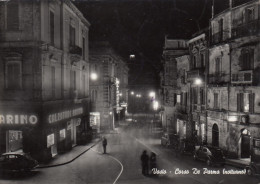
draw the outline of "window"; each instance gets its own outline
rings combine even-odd
[[[92,102],[96,102],[97,98],[97,90],[92,90],[91,93],[91,100]]]
[[[215,60],[215,73],[216,75],[220,75],[221,73],[221,58],[219,57],[218,56]]]
[[[7,22],[6,27],[7,25],[7,30],[19,30],[19,5],[17,1],[9,1],[7,4]]]
[[[196,62],[196,56],[193,56],[193,66],[192,67],[193,69],[196,68],[196,64],[197,60]]]
[[[75,29],[71,24],[70,27],[70,46],[75,46]]]
[[[198,102],[197,98],[198,100],[197,88],[192,88],[192,97],[193,101],[192,99],[193,103],[193,104],[197,104],[197,100]]]
[[[83,51],[82,52],[83,60],[87,59],[85,57],[86,52],[85,54],[85,38],[83,36],[82,43],[82,47]]]
[[[246,9],[246,18],[247,22],[249,22],[253,20],[254,20],[254,8],[250,8]]]
[[[82,86],[83,90],[83,95],[85,96],[86,91],[85,87],[86,89],[86,81],[84,73],[82,76],[82,84],[83,82]]]
[[[205,105],[205,95],[204,88],[200,88],[200,103],[201,105]]]
[[[219,104],[218,97],[219,99],[218,94],[218,93],[214,93],[214,109],[218,109],[219,108]]]
[[[177,103],[181,103],[181,95],[178,94],[177,97]]]
[[[22,77],[21,72],[21,63],[17,61],[12,61],[14,62],[8,62],[6,65],[6,81],[5,79],[6,84],[6,88],[9,89],[21,89],[22,86],[21,81],[22,81],[21,78]]]
[[[76,71],[70,71],[70,91],[72,97],[76,89]]]
[[[248,93],[238,93],[237,96],[237,111],[240,112],[248,112],[253,113],[254,111],[254,105],[255,99],[254,101],[255,95],[256,94],[252,93],[246,92]]]
[[[52,97],[55,98],[55,67],[52,66],[51,69],[51,73],[52,87]]]
[[[187,106],[187,92],[182,92],[181,95],[181,103],[183,106]]]
[[[55,25],[54,20],[54,14],[51,10],[50,13],[50,41],[51,45],[54,45],[54,23]]]
[[[219,22],[219,36],[220,42],[223,38],[223,19],[220,19]]]
[[[254,67],[254,50],[252,49],[245,49],[241,51],[241,57],[242,61],[241,66],[242,64],[241,69],[244,70],[252,70]]]
[[[205,67],[205,61],[204,54],[200,54],[201,63],[201,67]]]

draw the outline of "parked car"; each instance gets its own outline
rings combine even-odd
[[[37,167],[38,163],[37,161],[32,158],[29,154],[24,153],[8,152],[10,153],[5,153],[1,155],[0,160],[0,171],[4,172],[21,171],[29,171]]]
[[[245,167],[247,175],[259,175],[260,173],[260,163],[254,162],[250,162],[250,164]]]
[[[163,146],[175,148],[179,143],[179,136],[176,134],[167,133],[163,133],[162,137],[161,138],[161,145]]]
[[[193,156],[194,160],[199,160],[206,161],[206,162],[208,166],[216,164],[224,165],[225,163],[225,158],[221,149],[216,147],[204,146],[196,146],[196,148]]]

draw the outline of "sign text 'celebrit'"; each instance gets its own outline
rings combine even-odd
[[[78,109],[69,110],[65,111],[52,114],[49,115],[48,118],[49,123],[53,123],[66,119],[79,115],[83,113],[83,108],[76,108]]]

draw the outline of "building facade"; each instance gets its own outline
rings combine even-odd
[[[97,73],[97,80],[90,80],[91,96],[91,120],[94,124],[93,128],[99,132],[100,131],[114,130],[115,126],[115,119],[118,118],[121,111],[127,107],[127,98],[128,72],[128,68],[125,62],[117,55],[108,42],[101,41],[99,42],[92,42],[90,49],[90,73]]]
[[[36,158],[40,160],[44,160],[70,149],[76,144],[81,142],[88,127],[89,74],[88,67],[88,31],[90,24],[83,16],[79,10],[69,1],[20,1],[13,0],[0,3],[0,64],[0,73],[1,77],[0,88],[0,107],[1,111],[0,116],[1,121],[0,126],[0,152],[20,151],[29,152]]]
[[[161,113],[163,130],[167,132],[172,132],[176,131],[176,116],[174,116],[176,102],[177,100],[177,66],[176,57],[184,55],[186,53],[188,53],[188,49],[187,45],[186,40],[182,40],[172,39],[165,37],[165,42],[163,52],[163,58],[162,62],[163,66],[163,70],[161,73],[161,92],[160,90],[161,102],[163,111]]]

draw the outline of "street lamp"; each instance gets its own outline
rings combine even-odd
[[[151,92],[150,91],[149,96],[155,98],[155,92]]]
[[[134,95],[134,92],[132,90],[131,95]]]
[[[196,86],[197,85],[201,85],[202,84],[202,80],[200,78],[196,78],[194,82]]]
[[[98,77],[96,73],[91,73],[90,76],[91,80],[97,80]]]

